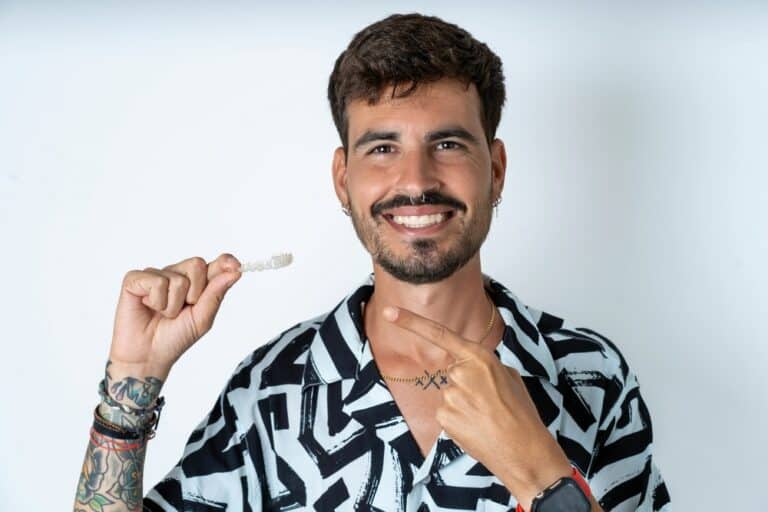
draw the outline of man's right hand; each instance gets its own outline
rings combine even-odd
[[[112,342],[110,351],[109,380],[113,382],[129,377],[142,380],[149,377],[164,382],[172,366],[187,349],[210,330],[221,303],[228,288],[241,277],[240,263],[232,254],[224,253],[210,263],[199,257],[193,257],[165,267],[161,270],[152,267],[127,272],[123,280],[115,318]],[[159,394],[159,388],[152,391]]]
[[[126,406],[142,410],[154,408],[162,386],[172,366],[184,352],[210,329],[227,289],[240,278],[240,261],[226,252],[210,263],[199,257],[190,258],[162,269],[150,268],[129,271],[124,277],[118,303],[106,379],[107,392],[115,400]],[[147,437],[128,440],[93,430],[81,472],[74,507],[75,511],[107,509],[117,511],[139,510],[142,504],[143,488],[143,471]],[[132,413],[103,401],[98,408],[99,416],[117,429],[147,435],[148,419],[145,413]],[[158,419],[153,410],[151,421]]]

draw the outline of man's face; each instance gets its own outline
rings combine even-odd
[[[421,85],[408,97],[390,99],[391,87],[376,105],[369,105],[363,100],[350,102],[347,107],[348,129],[348,155],[339,147],[334,156],[334,184],[341,203],[350,205],[353,224],[358,236],[377,264],[399,280],[415,284],[436,282],[447,278],[476,255],[490,228],[492,202],[501,192],[506,161],[502,142],[496,139],[489,150],[481,121],[481,104],[474,84],[467,89],[458,81],[445,79],[434,83]]]

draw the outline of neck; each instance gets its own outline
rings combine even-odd
[[[391,305],[407,309],[424,317],[439,323],[470,341],[477,342],[485,335],[492,312],[492,306],[486,295],[478,254],[464,266],[448,278],[439,282],[415,285],[398,280],[387,273],[378,265],[374,265],[375,284],[373,293],[364,310],[365,329],[376,356],[398,359],[405,358],[411,362],[429,367],[452,362],[453,358],[442,349],[414,334],[383,320],[382,309]],[[492,329],[482,344],[495,347],[503,331],[503,322],[497,314]]]

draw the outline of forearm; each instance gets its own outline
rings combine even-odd
[[[75,512],[119,512],[141,510],[143,493],[143,474],[147,442],[152,436],[162,402],[157,403],[162,380],[154,377],[135,378],[127,375],[124,367],[110,371],[111,361],[107,365],[105,384],[101,389],[103,399],[97,409],[78,485],[74,508]],[[116,379],[112,379],[115,373],[120,376]]]
[[[538,451],[541,455],[535,464],[524,467],[507,466],[508,470],[499,472],[499,477],[512,494],[516,497],[520,507],[525,511],[530,511],[533,500],[539,493],[563,477],[579,478],[581,474],[576,475],[574,467],[560,447],[556,445],[553,438],[547,436],[546,443],[550,448],[543,447]],[[604,512],[591,491],[587,494],[590,505],[590,512]],[[585,479],[580,485],[586,493],[584,486],[589,487]]]
[[[141,511],[143,491],[142,483],[147,440],[132,441],[116,440],[100,434],[92,429],[78,485],[74,508],[76,512],[86,511],[91,512]]]
[[[591,512],[604,512],[600,505],[598,503],[594,495],[590,495]]]

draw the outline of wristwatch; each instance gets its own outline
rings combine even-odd
[[[577,469],[574,467],[570,477],[563,477],[559,479],[554,483],[543,490],[532,500],[531,508],[531,512],[591,512],[591,504],[589,499],[591,493],[588,485]],[[519,503],[515,512],[524,512]]]

